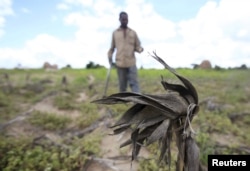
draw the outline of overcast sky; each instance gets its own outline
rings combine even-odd
[[[136,31],[144,48],[144,52],[140,54],[136,53],[138,67],[151,68],[162,68],[162,66],[147,54],[154,51],[168,63],[171,67],[192,67],[192,64],[197,64],[206,59],[210,60],[213,66],[229,67],[240,66],[245,63],[250,68],[250,0],[123,0],[19,0],[0,0],[0,68],[13,68],[20,64],[24,67],[33,68],[40,68],[46,61],[52,64],[57,64],[60,68],[69,64],[74,68],[83,68],[91,61],[98,64],[108,66],[107,54],[111,41],[111,35],[114,30],[119,27],[119,23],[118,16],[120,11],[126,11],[129,16],[129,27]]]

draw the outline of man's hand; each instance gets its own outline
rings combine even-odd
[[[139,52],[141,53],[145,50],[141,47]]]
[[[108,57],[109,63],[111,66],[113,62],[112,61],[112,57]]]

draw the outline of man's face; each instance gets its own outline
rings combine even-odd
[[[128,23],[128,16],[126,14],[122,14],[120,18],[121,27],[126,28]]]

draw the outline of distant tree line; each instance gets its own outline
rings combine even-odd
[[[86,69],[91,69],[104,68],[104,66],[97,64],[93,63],[95,62],[90,61],[86,66]]]

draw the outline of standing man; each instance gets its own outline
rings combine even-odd
[[[116,62],[117,72],[119,80],[119,92],[123,92],[127,91],[127,85],[129,84],[130,87],[133,93],[134,92],[139,93],[140,91],[138,80],[135,53],[136,52],[140,53],[143,52],[143,48],[141,46],[140,41],[135,31],[130,28],[127,26],[128,22],[128,14],[125,12],[121,12],[119,15],[120,27],[113,32],[112,37],[111,46],[108,52],[108,57],[110,65],[112,65],[112,57],[115,49],[116,47],[116,55],[115,60]]]

